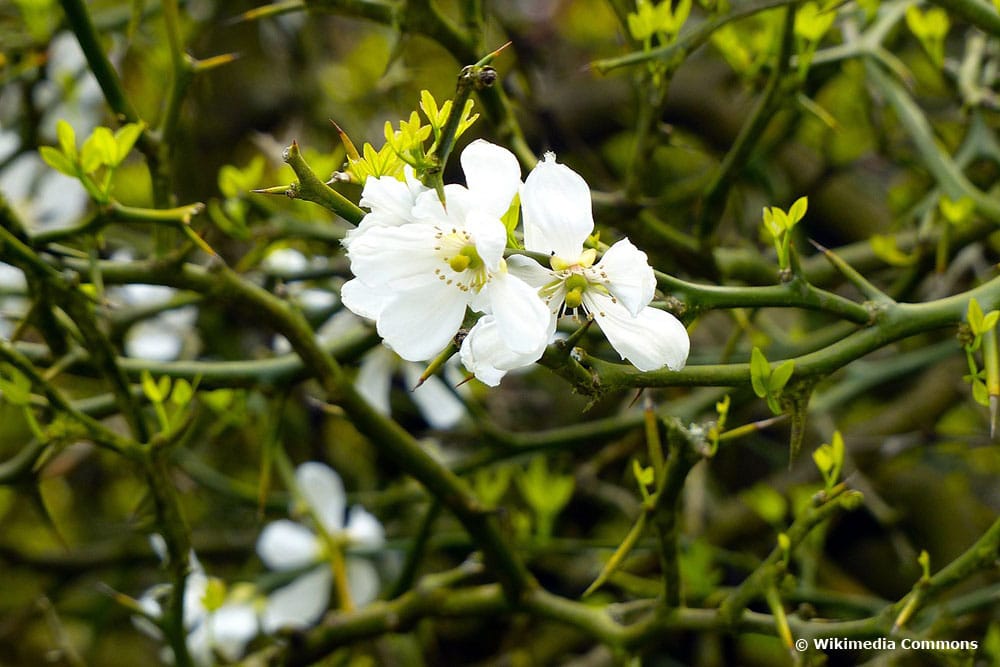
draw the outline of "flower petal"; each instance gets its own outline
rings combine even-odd
[[[423,361],[432,358],[448,345],[460,327],[465,315],[468,295],[453,286],[448,286],[441,282],[408,291],[398,296],[386,307],[377,323],[378,332],[389,346],[406,361]]]
[[[347,558],[346,563],[346,570],[348,582],[348,586],[352,601],[358,607],[366,605],[373,601],[377,598],[380,587],[380,581],[377,571],[372,563],[360,558]]]
[[[537,290],[515,276],[508,273],[502,273],[494,276],[486,288],[490,300],[491,312],[495,316],[499,335],[505,344],[512,352],[523,355],[534,356],[528,364],[539,358],[549,340],[551,315],[548,307],[538,295]]]
[[[669,313],[649,307],[645,308],[634,318],[622,304],[612,301],[611,296],[589,291],[584,294],[584,303],[599,325],[610,343],[619,354],[641,371],[651,371],[666,367],[675,371],[684,368],[691,343],[682,323]]]
[[[423,285],[437,280],[434,270],[447,266],[434,250],[439,232],[434,226],[422,222],[394,227],[373,227],[354,237],[348,248],[347,254],[351,262],[351,269],[355,276],[367,285],[375,287],[405,288]]]
[[[317,515],[325,530],[331,533],[337,533],[343,529],[346,509],[346,495],[341,478],[332,468],[320,462],[307,462],[298,466],[295,472],[296,484],[304,499]]]
[[[524,353],[518,353],[511,350],[501,332],[494,315],[486,315],[479,320],[463,341],[460,351],[460,358],[464,366],[473,373],[480,381],[489,386],[497,386],[508,371],[527,366],[538,360],[544,351],[544,343],[539,349]],[[547,335],[551,335],[555,328],[555,317],[551,315]]]
[[[429,425],[433,428],[443,430],[448,429],[456,425],[467,413],[465,405],[446,384],[442,379],[435,375],[430,376],[417,388],[423,368],[415,364],[405,363],[402,369],[407,386],[416,388],[412,390],[412,399]]]
[[[201,623],[188,634],[186,641],[188,651],[195,665],[199,667],[213,667],[214,661],[210,631],[210,627],[208,623]]]
[[[647,254],[640,250],[627,239],[622,239],[613,245],[593,268],[599,275],[606,275],[606,286],[621,302],[632,316],[637,316],[642,309],[648,306],[653,297],[656,283],[654,273],[648,262]]]
[[[412,211],[416,198],[420,192],[427,189],[416,182],[404,182],[390,176],[382,176],[378,178],[368,178],[365,183],[359,205],[370,209],[374,224],[397,226],[413,221]]]
[[[273,570],[286,570],[305,566],[316,561],[320,552],[320,544],[317,538],[308,528],[287,519],[283,519],[267,524],[257,541],[257,553],[266,566]]]
[[[360,366],[354,385],[359,394],[379,413],[385,415],[390,415],[390,393],[392,374],[396,361],[394,353],[382,346],[376,346],[362,357]]]
[[[575,261],[581,253],[584,241],[592,233],[594,225],[591,204],[590,190],[583,178],[567,166],[556,163],[554,154],[549,153],[536,165],[527,178],[521,195],[524,220],[524,233],[525,245],[528,250],[554,255],[570,261]]]
[[[497,271],[506,245],[507,232],[499,218],[479,209],[475,209],[470,211],[465,220],[467,230],[471,235],[478,254],[490,271]]]
[[[520,166],[516,158],[509,150],[481,139],[470,143],[462,152],[460,160],[466,179],[467,187],[478,201],[481,209],[498,218],[505,214],[521,184],[520,175]]]
[[[385,533],[382,525],[375,516],[360,506],[352,506],[345,531],[352,544],[372,548],[381,547],[385,541]]]
[[[329,565],[324,564],[295,579],[291,584],[273,591],[269,597],[261,618],[261,625],[264,631],[270,634],[282,629],[300,630],[314,625],[322,616],[329,604],[332,575]]]
[[[372,287],[355,278],[344,283],[341,289],[341,300],[348,309],[357,315],[376,321],[394,295],[392,290],[385,287]]]
[[[236,662],[244,652],[247,643],[255,637],[259,630],[259,625],[256,612],[252,604],[246,603],[223,604],[208,620],[206,624],[209,628],[211,644],[228,662]]]
[[[554,281],[556,277],[550,269],[544,267],[532,258],[522,255],[512,255],[506,259],[509,272],[535,288],[538,289]]]

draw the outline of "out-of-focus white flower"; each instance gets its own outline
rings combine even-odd
[[[257,553],[268,568],[279,571],[303,571],[291,583],[271,592],[260,621],[265,632],[272,633],[282,629],[300,629],[309,627],[318,621],[329,606],[334,574],[332,564],[339,558],[345,558],[348,589],[352,600],[357,605],[367,604],[378,596],[379,580],[374,565],[363,558],[339,552],[345,546],[380,547],[384,542],[384,530],[376,518],[361,507],[355,506],[347,513],[346,496],[341,479],[334,470],[321,463],[311,462],[300,465],[296,470],[295,477],[297,489],[313,520],[318,523],[317,529],[289,520],[278,520],[267,525],[257,541]],[[331,554],[330,549],[337,549],[339,554]]]
[[[18,321],[27,313],[28,303],[24,297],[27,287],[25,275],[20,269],[0,261],[0,338],[9,339]]]
[[[515,353],[540,355],[547,338],[548,312],[531,287],[508,272],[503,255],[508,234],[502,220],[520,186],[520,170],[515,157],[507,150],[479,139],[464,150],[460,159],[468,186],[445,185],[446,207],[435,192],[427,189],[414,196],[411,186],[385,179],[368,179],[363,200],[375,222],[360,226],[345,243],[355,278],[344,285],[341,296],[345,305],[357,314],[375,320],[378,332],[389,346],[407,361],[424,361],[437,355],[458,332],[468,308],[493,315],[504,339]]]
[[[301,252],[293,248],[284,247],[273,250],[266,255],[262,262],[262,266],[266,269],[273,272],[291,274],[304,272],[309,266],[309,259]]]
[[[126,334],[124,342],[125,354],[130,357],[159,361],[169,361],[177,359],[182,353],[185,343],[194,336],[194,327],[198,312],[196,306],[185,306],[178,308],[164,310],[153,316],[139,321],[132,325]],[[111,294],[126,306],[149,308],[164,306],[175,296],[176,290],[170,287],[142,284],[129,284],[116,288]]]
[[[467,413],[464,404],[447,386],[444,380],[434,374],[420,383],[424,368],[419,364],[403,360],[389,349],[379,346],[366,353],[362,358],[355,384],[356,389],[376,410],[385,415],[390,415],[390,394],[393,377],[398,373],[402,375],[405,385],[411,389],[409,393],[421,414],[431,427],[444,430],[455,426]],[[456,384],[462,381],[462,377],[455,377],[455,368],[449,365],[445,369],[445,374]]]
[[[580,309],[595,320],[617,352],[640,370],[649,371],[665,367],[678,371],[685,365],[690,343],[685,327],[672,315],[649,306],[655,291],[655,277],[646,256],[627,239],[618,240],[597,262],[596,250],[583,248],[594,227],[589,188],[583,178],[566,166],[556,162],[554,154],[548,153],[527,177],[522,193],[525,248],[550,256],[550,269],[523,255],[509,258],[511,271],[536,288],[548,306],[553,320],[567,312],[575,314]]]
[[[193,551],[190,555],[190,572],[185,581],[183,621],[187,635],[186,642],[189,654],[199,667],[211,667],[217,664],[216,653],[231,663],[238,660],[244,652],[246,645],[260,632],[257,615],[252,599],[238,596],[231,600],[214,600],[218,591],[225,589],[225,585],[219,580],[208,577]],[[160,620],[164,612],[161,600],[169,596],[171,585],[157,585],[145,593],[136,601],[149,618],[135,617],[134,621],[137,627],[150,636],[162,638],[160,630],[150,619]],[[154,550],[166,561],[166,548],[161,536],[155,534],[151,539]]]

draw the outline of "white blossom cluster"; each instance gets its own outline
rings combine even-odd
[[[518,162],[510,151],[480,139],[466,147],[460,158],[467,185],[446,184],[443,203],[438,191],[425,187],[408,171],[405,182],[386,176],[367,180],[360,203],[370,211],[344,241],[355,278],[343,285],[342,302],[355,313],[373,320],[383,341],[405,360],[416,362],[434,358],[454,339],[470,310],[480,315],[461,343],[460,357],[466,368],[487,385],[497,386],[506,372],[535,363],[554,337],[558,319],[564,315],[592,317],[621,356],[642,371],[683,368],[690,342],[685,328],[672,314],[650,307],[656,281],[646,255],[625,238],[617,242],[598,258],[596,249],[584,247],[594,228],[590,191],[582,177],[547,153],[522,184]],[[525,250],[549,256],[548,267],[523,254],[504,258],[509,232],[503,220],[519,197]]]

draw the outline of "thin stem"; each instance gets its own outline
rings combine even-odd
[[[728,194],[738,172],[743,169],[753,150],[763,138],[765,129],[784,100],[790,97],[784,93],[783,84],[789,69],[793,44],[794,6],[784,8],[784,19],[781,30],[779,52],[765,88],[749,118],[743,125],[733,145],[724,158],[712,180],[706,188],[698,223],[697,236],[704,245],[721,223]]]
[[[98,34],[85,4],[82,0],[59,0],[70,26],[77,39],[92,71],[111,109],[126,122],[139,122],[139,116],[127,98],[122,83],[100,44]]]

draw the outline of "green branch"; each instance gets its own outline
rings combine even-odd
[[[858,331],[822,349],[794,358],[795,366],[793,380],[819,379],[871,352],[908,337],[957,324],[963,321],[970,297],[976,298],[987,310],[1000,307],[1000,277],[994,279],[970,291],[927,303],[917,304],[898,303],[884,306],[877,311],[875,321],[868,327]],[[665,370],[642,372],[629,365],[604,361],[593,357],[581,351],[581,359],[593,375],[581,383],[581,389],[589,392],[630,387],[711,386],[738,386],[750,383],[749,363],[689,366],[680,371]]]
[[[800,0],[757,0],[734,8],[727,14],[711,18],[703,22],[693,29],[682,31],[677,40],[666,46],[644,51],[638,51],[622,56],[595,61],[591,63],[591,68],[603,74],[618,68],[640,64],[654,59],[668,63],[678,63],[684,60],[690,52],[698,48],[710,39],[712,33],[730,22],[751,16],[758,13],[780,7],[797,5]]]

